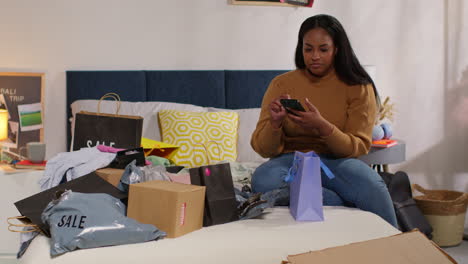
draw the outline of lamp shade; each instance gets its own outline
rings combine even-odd
[[[0,140],[4,140],[7,139],[8,135],[8,111],[6,110],[0,109]]]

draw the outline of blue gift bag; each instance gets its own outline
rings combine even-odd
[[[321,167],[329,178],[333,178],[333,175],[326,165],[321,162],[319,156],[313,151],[306,153],[296,151],[295,154],[293,164],[289,171],[288,175],[285,180],[286,182],[290,182],[290,212],[296,221],[324,221],[323,210],[322,184],[321,181]]]

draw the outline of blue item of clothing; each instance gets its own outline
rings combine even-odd
[[[136,165],[136,160],[132,160],[126,167],[117,187],[121,192],[128,193],[129,191],[129,185],[132,184],[143,182],[142,177],[143,179],[143,173],[141,169],[137,166]]]
[[[328,206],[353,206],[376,214],[398,229],[397,221],[392,201],[387,188],[384,182],[380,176],[366,164],[359,160],[352,158],[332,159],[320,156],[321,160],[333,173],[335,176],[332,180],[322,171],[322,185],[323,205]],[[284,181],[293,162],[294,158],[294,153],[286,153],[273,158],[259,166],[252,175],[252,189],[254,193],[259,192],[265,193],[272,190],[286,187],[290,184]]]
[[[49,160],[45,168],[44,175],[39,181],[39,183],[41,190],[46,190],[59,185],[62,181],[65,174],[67,182],[88,174],[98,169],[108,166],[117,155],[114,153],[107,153],[99,151],[96,146],[91,148],[83,148],[77,151],[69,152],[63,152],[58,154]]]

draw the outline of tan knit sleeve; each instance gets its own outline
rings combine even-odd
[[[269,105],[273,100],[277,98],[282,94],[287,93],[280,87],[279,83],[278,78],[273,79],[263,97],[260,116],[256,126],[256,128],[252,135],[251,140],[251,145],[254,150],[260,155],[265,158],[273,157],[278,155],[283,152],[284,146],[283,133],[282,128],[274,129],[271,125],[270,120],[270,116]]]
[[[375,122],[377,107],[372,84],[367,85],[353,86],[348,87],[348,91],[347,104],[348,102],[347,113],[348,118],[342,131],[336,127],[334,127],[332,134],[324,138],[324,139],[330,150],[337,158],[352,157],[356,157],[368,153],[371,145],[372,137],[372,130]]]

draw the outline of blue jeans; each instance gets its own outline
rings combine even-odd
[[[336,178],[330,179],[322,172],[321,181],[322,179],[323,204],[327,206],[352,206],[377,214],[393,226],[398,227],[393,204],[386,185],[380,176],[366,164],[359,160],[351,158],[335,159],[328,159],[321,156],[321,161],[327,165],[334,174]],[[286,153],[273,158],[259,166],[252,175],[252,188],[253,192],[265,192],[284,187],[288,185],[284,180],[293,161],[294,157],[294,153]]]

